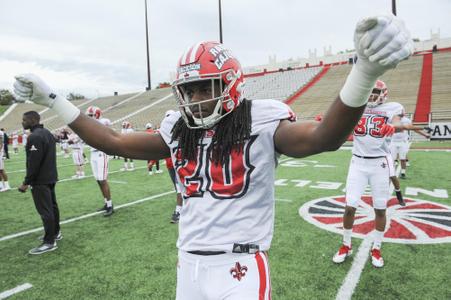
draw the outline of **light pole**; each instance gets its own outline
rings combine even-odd
[[[220,39],[220,43],[223,43],[222,30],[222,15],[221,4],[221,0],[218,0],[219,4],[219,31]]]
[[[145,0],[145,21],[146,31],[145,29],[146,35],[146,43],[147,61],[147,73],[148,85],[146,88],[146,90],[151,90],[151,81],[150,66],[150,62],[149,43],[148,25],[147,6],[147,0]]]

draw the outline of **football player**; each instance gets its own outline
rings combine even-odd
[[[132,171],[134,170],[134,166],[133,159],[124,157],[124,166],[125,167],[121,168],[121,171]],[[134,130],[130,122],[126,121],[123,121],[122,124],[121,134],[128,134],[134,132]],[[129,165],[129,161],[130,163],[130,168]]]
[[[244,97],[244,74],[239,62],[227,48],[216,42],[200,42],[189,48],[179,59],[175,80],[172,85],[179,112],[171,114],[163,120],[159,134],[136,133],[124,135],[109,129],[81,114],[79,109],[62,97],[56,95],[48,85],[34,74],[16,76],[15,92],[19,101],[29,100],[50,107],[76,132],[89,144],[105,152],[138,159],[160,159],[171,156],[183,189],[183,206],[179,222],[177,281],[176,299],[269,299],[271,295],[268,255],[274,229],[274,181],[278,154],[284,154],[293,157],[303,157],[339,148],[360,119],[369,95],[378,77],[412,54],[413,44],[403,22],[393,16],[363,18],[357,25],[354,39],[358,57],[341,91],[321,121],[296,122],[296,117],[289,107],[282,102],[270,99],[250,101]]]
[[[353,133],[353,143],[352,156],[346,184],[346,205],[343,220],[343,244],[333,258],[334,263],[341,263],[352,254],[351,236],[355,213],[365,189],[368,184],[370,185],[375,216],[375,229],[373,234],[374,240],[371,252],[372,264],[376,267],[381,267],[385,264],[381,254],[381,246],[386,224],[386,212],[387,202],[390,197],[390,180],[394,184],[396,195],[401,206],[405,205],[401,192],[399,182],[396,176],[389,146],[391,137],[395,131],[401,131],[407,128],[399,122],[399,115],[404,112],[403,106],[396,102],[386,102],[388,95],[387,85],[382,80],[377,80],[368,100],[367,106]]]
[[[18,154],[19,153],[18,146],[19,142],[18,144],[18,133],[17,131],[13,131],[12,136],[12,145],[14,153],[14,154]]]
[[[85,177],[84,167],[85,161],[85,159],[83,155],[83,142],[79,137],[78,135],[74,133],[70,133],[68,137],[68,144],[71,146],[72,150],[72,156],[74,164],[76,168],[76,172],[74,176],[71,177],[75,179],[80,179]]]
[[[155,173],[162,173],[162,169],[161,171],[160,168],[159,160],[148,160],[147,163],[148,169],[148,173],[149,175],[153,175],[153,167],[155,164],[156,169]],[[156,132],[158,131],[153,129],[153,125],[151,123],[147,123],[145,127],[146,127],[146,132],[151,134],[158,133]]]
[[[398,132],[394,133],[391,140],[390,149],[392,156],[395,161],[399,158],[401,165],[401,172],[400,176],[402,179],[406,179],[407,156],[410,146],[410,136],[408,130],[412,130],[428,139],[430,137],[427,133],[423,132],[423,129],[424,128],[412,125],[412,121],[408,118],[403,113],[399,115],[400,119],[399,122],[405,129]]]
[[[97,182],[100,188],[102,194],[104,198],[104,206],[98,210],[100,211],[104,210],[104,216],[107,217],[112,215],[114,211],[109,184],[107,180],[109,168],[108,160],[108,155],[104,152],[95,148],[91,143],[91,151],[90,162],[93,175]],[[101,109],[95,106],[89,106],[86,111],[86,115],[90,118],[94,119],[97,122],[94,124],[101,124],[104,126],[109,127],[111,124],[110,120],[102,117],[102,113]]]

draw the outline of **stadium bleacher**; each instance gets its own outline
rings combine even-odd
[[[251,100],[258,99],[275,99],[281,101],[286,99],[306,84],[316,75],[322,70],[322,67],[312,67],[312,68],[289,70],[266,74],[256,77],[252,77],[246,78],[246,85],[245,90],[246,98]]]

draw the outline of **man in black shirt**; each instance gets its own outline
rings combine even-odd
[[[0,131],[4,132],[3,133],[3,138],[4,154],[6,159],[10,159],[8,149],[9,141],[9,137],[6,132],[7,131],[3,128],[1,128]]]
[[[63,239],[60,232],[59,215],[59,211],[55,194],[55,185],[57,181],[56,154],[56,149],[55,138],[49,131],[39,124],[40,116],[35,110],[24,113],[22,121],[23,128],[32,130],[26,146],[27,168],[27,172],[23,184],[18,188],[20,192],[25,192],[31,185],[31,192],[36,208],[42,219],[45,233],[42,239],[42,244],[39,246],[30,250],[29,254],[40,254],[57,249],[56,240]]]

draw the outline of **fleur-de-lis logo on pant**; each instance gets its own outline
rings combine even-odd
[[[230,274],[239,281],[243,278],[248,270],[249,269],[245,266],[241,266],[239,262],[236,262],[235,267],[230,269]]]

